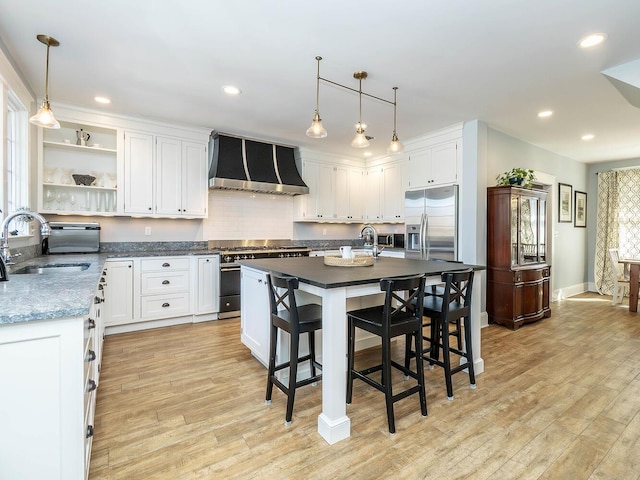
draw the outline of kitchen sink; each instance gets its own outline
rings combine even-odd
[[[66,274],[80,272],[88,269],[91,263],[72,263],[70,264],[62,264],[36,265],[26,266],[12,272],[14,274],[36,274],[40,275],[55,274]]]

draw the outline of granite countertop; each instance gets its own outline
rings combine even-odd
[[[486,267],[459,263],[412,259],[377,257],[372,266],[352,267],[326,266],[322,257],[298,257],[296,258],[240,260],[238,263],[243,266],[269,272],[269,271],[297,277],[302,282],[326,289],[374,283],[385,277],[399,277],[408,275],[425,274],[429,276],[438,276],[443,272],[468,268],[476,270],[482,270]]]
[[[87,254],[61,254],[40,256],[11,266],[8,273],[9,281],[0,282],[0,325],[58,318],[87,315],[92,304],[94,293],[102,272],[105,261],[110,258],[198,255],[210,255],[220,253],[214,250],[184,250],[162,251],[151,251],[118,252]],[[36,265],[74,264],[77,263],[90,263],[89,269],[80,272],[51,274],[16,274],[11,272],[27,266]]]

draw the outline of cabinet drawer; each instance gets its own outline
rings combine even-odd
[[[187,292],[189,291],[189,271],[178,271],[176,272],[167,272],[145,273],[141,274],[141,295]]]
[[[161,271],[188,270],[190,265],[189,257],[179,258],[170,257],[172,258],[154,258],[142,259],[140,263],[142,272]]]
[[[190,313],[189,304],[189,293],[183,293],[181,294],[150,296],[141,298],[141,318],[145,319],[158,318],[168,318],[188,314]]]
[[[513,274],[514,282],[532,282],[540,280],[543,278],[543,269],[534,269],[532,270],[522,270],[514,271]],[[548,277],[548,268],[544,268],[547,272]]]

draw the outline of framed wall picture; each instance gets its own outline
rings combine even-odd
[[[564,183],[559,183],[559,207],[558,222],[567,223],[572,223],[572,186]]]
[[[587,193],[579,191],[575,191],[574,200],[574,226],[583,228],[586,227],[587,209]]]

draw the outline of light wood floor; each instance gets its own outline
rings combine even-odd
[[[284,427],[285,396],[276,388],[272,405],[264,405],[266,371],[239,341],[239,319],[232,319],[107,337],[99,388],[90,479],[359,479],[382,478],[405,479],[640,479],[640,317],[623,307],[611,307],[610,297],[586,294],[552,304],[552,317],[514,331],[493,325],[481,331],[485,372],[477,377],[477,389],[471,390],[464,372],[454,375],[455,400],[448,402],[441,369],[426,372],[429,416],[421,418],[417,395],[396,403],[396,435],[388,434],[383,395],[362,382],[355,382],[353,403],[346,408],[352,423],[352,437],[330,447],[316,432],[321,403],[321,385],[301,388],[296,400],[292,426]],[[377,353],[373,348],[359,357],[358,363]],[[402,341],[395,352],[401,357]]]

